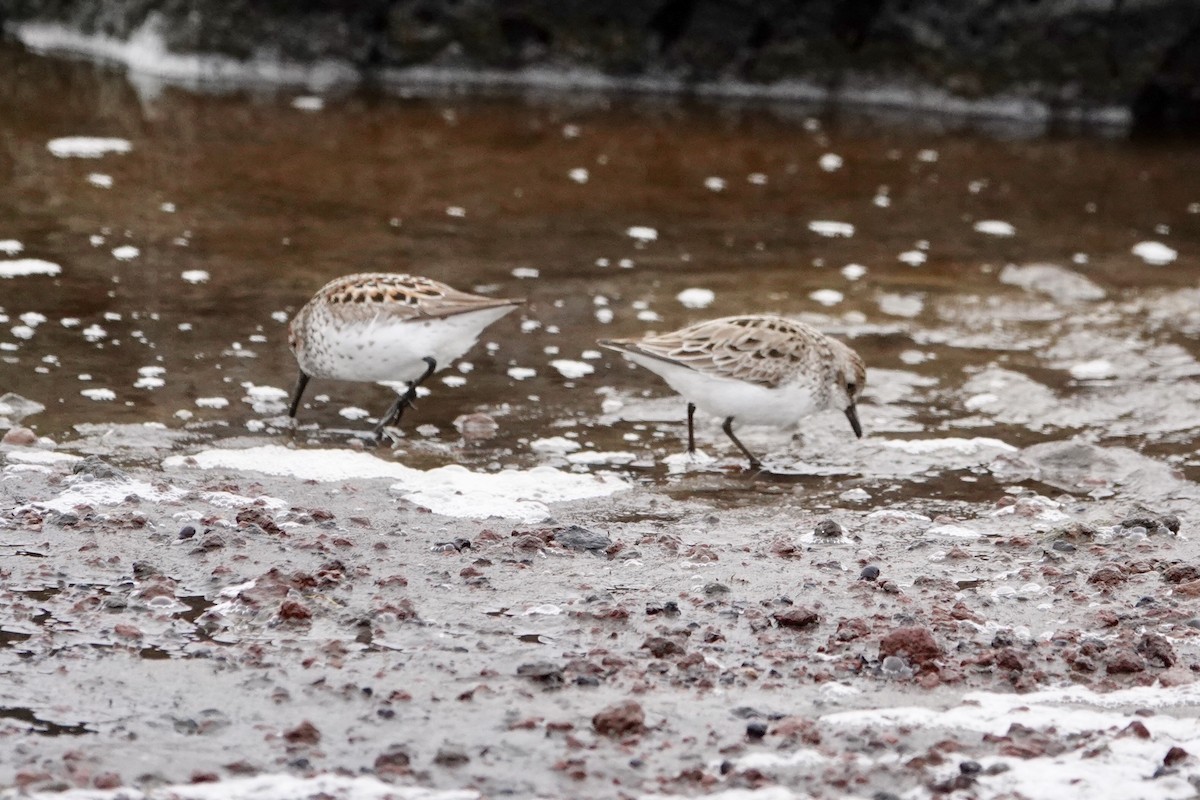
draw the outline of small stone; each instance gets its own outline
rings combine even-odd
[[[873,565],[866,566],[860,573],[859,579],[867,581],[875,581],[879,576],[881,572],[879,568]]]
[[[196,535],[196,528],[191,525],[185,525],[180,531],[177,538],[183,540],[190,539]]]
[[[595,552],[607,550],[612,544],[612,540],[607,534],[600,532],[595,532],[577,525],[573,525],[555,532],[554,539],[559,545],[567,549]]]
[[[436,764],[447,767],[459,767],[468,763],[470,759],[467,753],[462,747],[454,745],[440,747],[433,760]]]
[[[1107,674],[1129,674],[1143,672],[1145,668],[1144,660],[1135,653],[1129,650],[1120,650],[1107,660],[1106,668]]]
[[[815,610],[801,606],[796,606],[772,615],[779,626],[790,628],[803,628],[819,624],[819,616]]]
[[[377,774],[397,776],[407,775],[411,773],[411,758],[406,748],[399,744],[391,746],[377,757],[374,762],[374,769]]]
[[[127,475],[119,469],[109,464],[97,456],[91,455],[73,464],[72,470],[73,474],[90,475],[99,480],[127,480]]]
[[[756,741],[763,739],[768,731],[768,725],[764,722],[755,720],[747,724],[746,730],[746,734],[749,739]]]
[[[551,686],[558,686],[564,683],[563,669],[553,662],[543,661],[519,665],[516,672],[517,676],[528,678],[536,682]]]
[[[814,529],[814,536],[830,538],[840,537],[844,534],[844,530],[840,524],[831,519],[826,519],[817,523]]]
[[[1200,579],[1200,567],[1190,564],[1175,564],[1163,571],[1162,576],[1166,582],[1174,584],[1189,582]]]
[[[2,439],[0,439],[0,444],[21,447],[31,447],[37,444],[38,438],[35,432],[28,428],[24,427],[14,427],[6,431]]]
[[[1164,766],[1173,766],[1189,758],[1190,754],[1183,748],[1176,746],[1172,746],[1168,751],[1164,757],[1163,762]]]
[[[1162,635],[1154,633],[1145,633],[1136,645],[1136,652],[1145,658],[1151,664],[1163,667],[1171,667],[1177,659],[1170,642]]]
[[[321,739],[320,731],[310,722],[306,720],[294,728],[287,731],[283,734],[284,739],[291,744],[302,745],[315,745],[319,743]]]
[[[686,649],[675,640],[665,637],[648,637],[642,645],[642,649],[647,649],[656,658],[665,658],[669,656],[686,654]]]
[[[1075,545],[1065,540],[1056,540],[1051,546],[1053,550],[1061,552],[1075,552],[1077,549]]]
[[[646,730],[645,723],[645,714],[640,704],[634,701],[627,701],[606,708],[594,715],[592,722],[593,728],[598,734],[614,738],[619,738],[631,735],[640,735]]]
[[[705,595],[712,596],[724,594],[728,594],[730,591],[729,587],[718,582],[710,582],[704,586],[703,590]]]
[[[919,666],[932,665],[942,657],[942,651],[931,631],[925,627],[911,626],[897,629],[888,634],[880,641],[879,650],[881,658],[892,655],[906,656],[910,663]]]
[[[970,776],[979,775],[982,771],[982,766],[979,762],[971,760],[960,762],[959,767],[960,773],[964,775]]]

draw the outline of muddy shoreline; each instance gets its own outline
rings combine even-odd
[[[477,790],[481,796],[628,797],[782,787],[810,794],[944,791],[945,782],[991,797],[1022,763],[1080,752],[1123,727],[1072,738],[1021,726],[993,735],[887,722],[885,707],[956,708],[969,692],[1026,693],[1067,686],[1107,693],[1133,687],[1188,687],[1196,678],[1200,570],[1181,518],[1195,518],[1196,493],[1181,483],[1170,502],[1177,515],[1134,509],[1107,466],[1137,456],[1077,444],[1039,455],[1034,448],[989,461],[992,474],[1022,462],[1075,484],[1077,494],[1048,497],[1046,484],[997,486],[989,504],[915,500],[896,505],[814,492],[811,481],[721,472],[678,477],[680,484],[716,482],[755,500],[735,509],[694,492],[684,501],[627,473],[628,487],[606,498],[549,504],[547,518],[536,523],[440,516],[397,498],[391,479],[302,480],[229,469],[116,467],[51,451],[6,446],[3,477],[4,579],[4,737],[9,744],[0,783],[27,791],[163,786],[258,776],[369,775],[400,786]],[[795,773],[788,754],[810,749],[821,766]],[[1185,781],[1191,769],[1160,765],[1164,790]],[[859,710],[874,713],[876,723],[841,724],[836,714]],[[1091,500],[1081,489],[1117,488],[1113,497]],[[1112,725],[1139,704],[1120,704]],[[1151,734],[1166,758],[1168,736]],[[1146,713],[1191,714],[1185,706]],[[171,500],[146,499],[178,488]]]

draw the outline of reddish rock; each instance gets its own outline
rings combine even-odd
[[[795,716],[788,716],[779,720],[771,727],[770,732],[773,736],[796,739],[805,744],[814,746],[820,744],[822,739],[817,723],[811,719]]]
[[[1141,739],[1150,739],[1152,735],[1146,725],[1139,720],[1133,720],[1123,729],[1118,733],[1117,737],[1130,736],[1135,736]]]
[[[1176,661],[1176,656],[1171,645],[1167,639],[1161,635],[1153,633],[1146,633],[1138,642],[1136,646],[1136,652],[1142,656],[1152,665],[1163,667],[1171,667]]]
[[[143,634],[137,627],[127,624],[118,624],[114,626],[114,634],[121,638],[133,640],[142,638]]]
[[[122,785],[122,781],[119,775],[113,772],[102,772],[93,777],[92,784],[94,788],[105,790],[118,788]]]
[[[411,773],[410,757],[406,749],[400,745],[393,745],[377,757],[374,762],[374,772],[379,775],[403,776]]]
[[[614,738],[619,738],[629,735],[640,735],[646,730],[644,711],[638,702],[628,701],[604,709],[596,714],[592,720],[593,727],[598,734]]]
[[[870,631],[868,624],[862,618],[846,618],[839,621],[836,634],[836,638],[841,641],[851,641],[868,635]]]
[[[294,600],[286,600],[281,605],[278,612],[279,617],[284,620],[293,621],[305,621],[311,619],[312,613],[308,608],[299,602]]]
[[[669,656],[685,655],[686,651],[684,647],[674,640],[666,637],[648,637],[642,645],[642,649],[648,649],[655,658],[665,658]]]
[[[816,611],[802,606],[794,606],[773,615],[775,620],[780,627],[797,628],[803,628],[816,625],[819,621],[819,616]]]
[[[1164,757],[1163,761],[1164,765],[1169,767],[1188,759],[1190,754],[1182,748],[1177,746],[1173,746],[1168,751]]]
[[[997,667],[1008,670],[1022,672],[1032,666],[1028,658],[1023,654],[1012,647],[1002,649],[995,657],[995,663]]]
[[[880,641],[879,650],[880,659],[893,655],[906,658],[912,666],[931,665],[942,657],[942,651],[930,630],[919,626],[911,626],[897,629],[888,634]]]
[[[1200,580],[1194,580],[1177,584],[1174,590],[1176,594],[1187,597],[1200,597]]]
[[[1088,579],[1088,583],[1096,585],[1104,589],[1108,589],[1116,586],[1124,582],[1128,579],[1127,573],[1124,569],[1116,565],[1110,564],[1102,567],[1094,572]]]
[[[1163,571],[1162,576],[1166,582],[1176,584],[1194,581],[1200,579],[1200,567],[1189,564],[1175,564]]]
[[[315,745],[320,742],[321,735],[318,729],[310,722],[305,720],[293,729],[284,732],[283,736],[286,741],[292,744],[301,745]]]
[[[1096,622],[1102,627],[1116,627],[1120,621],[1119,617],[1112,611],[1104,610],[1096,613]]]
[[[1106,670],[1108,674],[1127,674],[1145,671],[1145,664],[1143,659],[1131,650],[1121,649],[1107,659]]]
[[[38,438],[35,432],[28,428],[17,426],[9,429],[0,440],[0,444],[25,447],[31,447],[37,444]]]

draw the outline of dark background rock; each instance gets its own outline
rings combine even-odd
[[[963,0],[954,4],[930,0],[663,0],[645,4],[603,0],[365,0],[335,4],[273,0],[11,0],[0,13],[8,25],[29,21],[61,23],[73,31],[125,39],[146,26],[160,34],[169,50],[178,53],[213,53],[244,59],[257,55],[308,63],[331,59],[351,66],[363,77],[378,78],[383,70],[417,66],[453,67],[466,70],[583,69],[613,77],[663,79],[687,88],[700,83],[732,81],[764,87],[791,81],[800,96],[828,93],[837,98],[903,103],[902,92],[920,105],[945,106],[941,92],[961,100],[991,103],[1031,102],[1065,118],[1096,112],[1115,112],[1138,130],[1200,126],[1200,5],[1190,0],[1089,0]]]

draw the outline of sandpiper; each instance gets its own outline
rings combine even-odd
[[[751,470],[761,468],[761,463],[734,434],[733,422],[792,428],[803,418],[820,410],[836,408],[844,412],[857,438],[863,435],[854,404],[865,383],[865,365],[855,350],[805,324],[777,316],[755,315],[727,317],[698,323],[675,331],[636,339],[599,340],[598,344],[617,351],[633,362],[656,373],[687,400],[688,453],[695,453],[693,416],[697,407],[724,420],[722,429],[749,460]]]
[[[310,377],[375,382],[405,382],[408,387],[381,418],[374,430],[377,437],[390,424],[398,424],[405,409],[413,403],[417,388],[438,369],[444,368],[471,348],[486,327],[525,301],[520,299],[499,299],[466,293],[429,278],[403,274],[363,273],[338,278],[323,286],[291,320],[288,330],[289,343],[301,371],[290,402],[289,415],[294,417]]]

